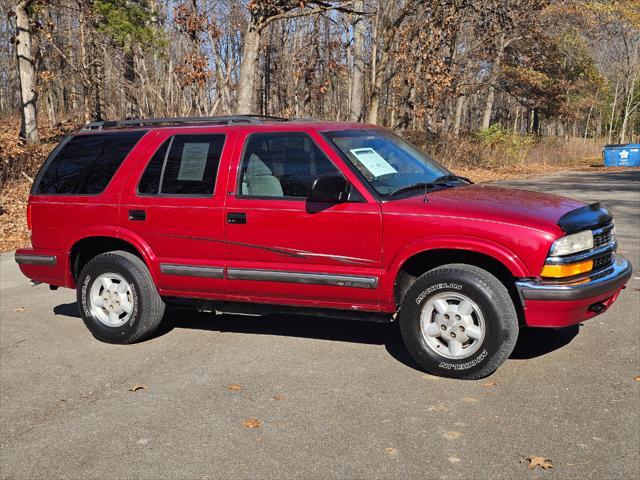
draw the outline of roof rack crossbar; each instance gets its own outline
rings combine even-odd
[[[237,123],[261,124],[265,121],[287,121],[290,119],[280,117],[265,115],[232,115],[228,116],[192,117],[172,117],[139,119],[130,119],[114,121],[99,121],[86,124],[82,130],[100,130],[110,128],[133,127],[137,126],[154,125],[189,124],[217,124],[228,125]]]

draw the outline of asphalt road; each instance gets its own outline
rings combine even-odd
[[[13,262],[13,254],[1,255],[0,386],[0,478],[84,478],[118,479],[129,478],[404,478],[436,479],[477,478],[640,478],[640,444],[640,370],[640,268],[611,310],[579,327],[561,330],[524,330],[512,358],[488,379],[470,382],[440,379],[422,373],[403,349],[396,326],[317,318],[222,316],[176,311],[170,313],[163,331],[156,338],[134,346],[108,346],[93,339],[78,316],[71,290],[49,291],[46,286],[30,287]],[[640,171],[631,172],[566,174],[511,183],[515,186],[556,193],[588,201],[603,200],[616,214],[620,251],[640,267]],[[552,460],[555,468],[530,470],[519,460],[532,454]],[[246,419],[258,419],[262,426],[251,430],[242,425]],[[145,390],[128,391],[135,384],[147,385]],[[229,384],[240,384],[240,390],[228,390]]]

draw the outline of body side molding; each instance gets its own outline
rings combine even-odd
[[[201,277],[217,279],[224,279],[224,268],[220,267],[211,267],[192,265],[171,264],[165,263],[160,263],[160,269],[161,273],[168,275],[190,276],[197,277]]]
[[[227,270],[227,276],[231,280],[269,281],[276,282],[311,284],[334,286],[372,289],[378,286],[378,277],[347,275],[338,275],[318,273],[284,271],[262,270],[231,268]]]

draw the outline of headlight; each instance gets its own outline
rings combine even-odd
[[[550,256],[561,256],[568,255],[592,249],[594,245],[593,236],[592,232],[589,229],[581,232],[565,236],[555,241],[551,248]]]

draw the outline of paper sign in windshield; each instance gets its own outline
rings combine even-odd
[[[378,177],[387,174],[397,173],[397,170],[392,166],[372,148],[358,148],[349,150],[356,158],[374,177]]]
[[[183,181],[202,181],[207,161],[209,147],[209,143],[186,143],[183,147],[180,167],[178,175],[178,180]]]

